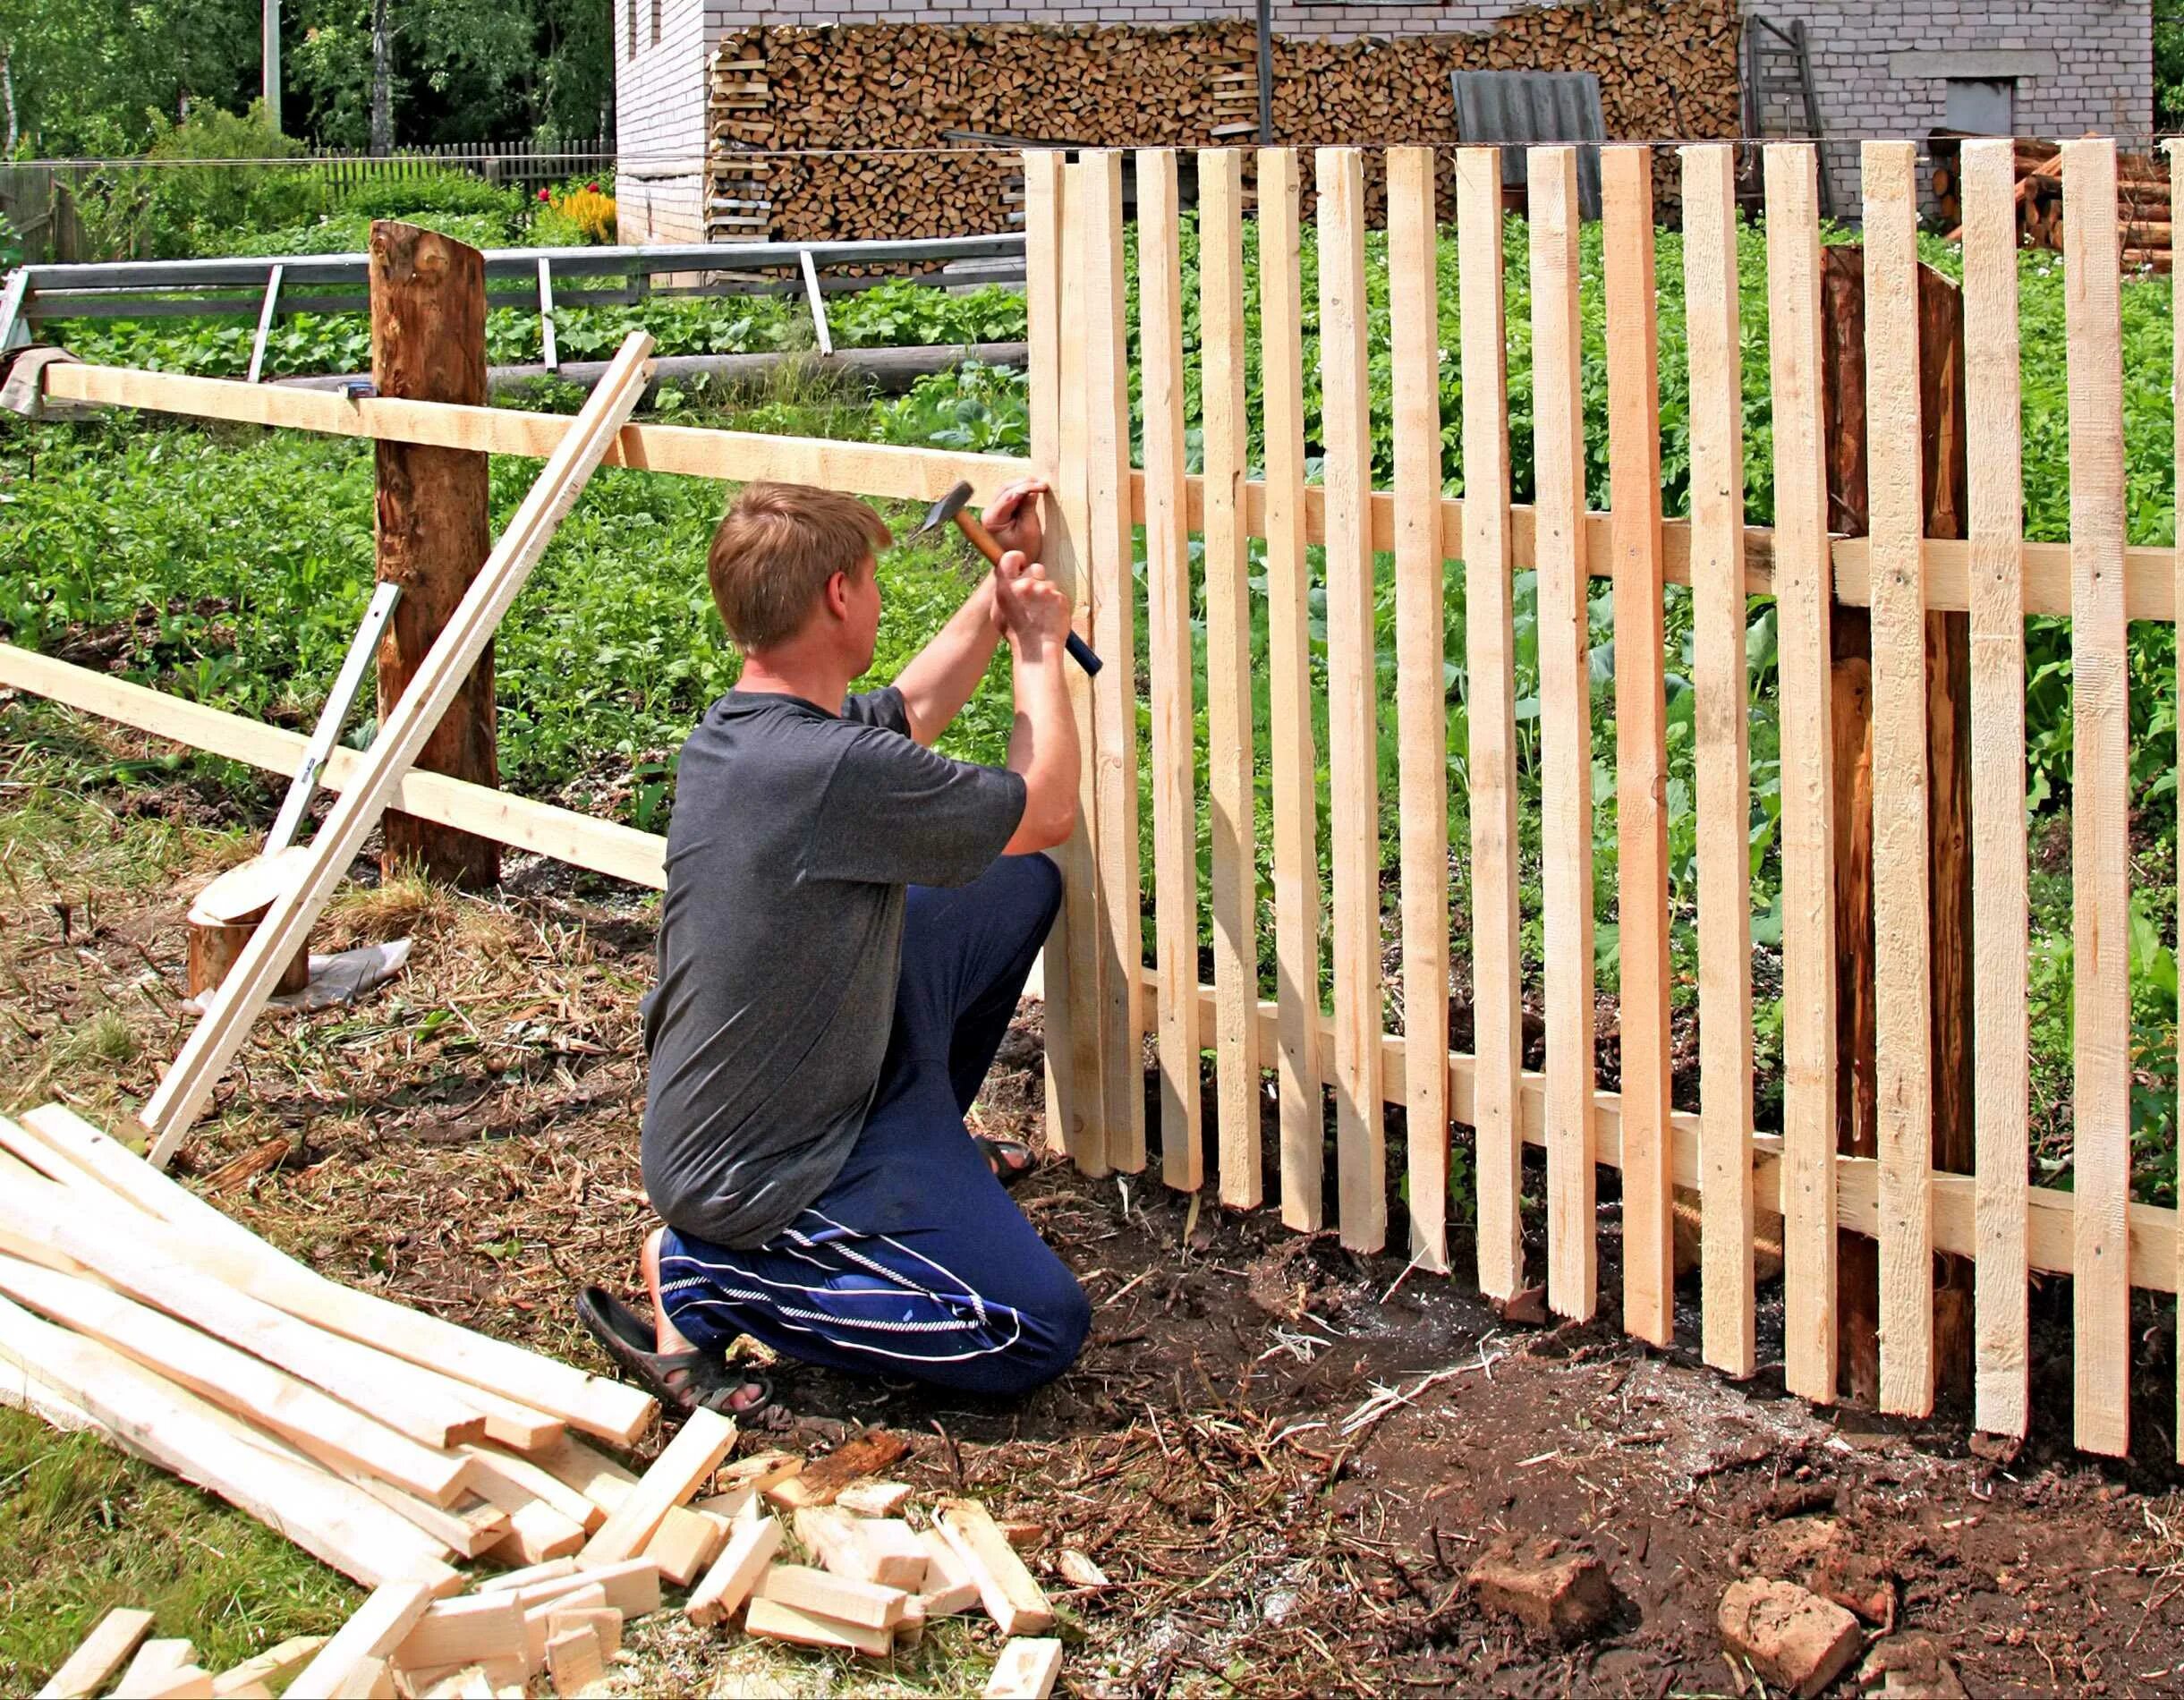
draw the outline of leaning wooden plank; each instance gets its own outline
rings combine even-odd
[[[441,1506],[452,1505],[463,1493],[468,1474],[463,1459],[411,1439],[270,1364],[95,1282],[66,1276],[0,1254],[0,1288],[58,1322],[105,1343],[205,1398],[296,1440],[308,1438],[356,1466]]]
[[[1136,721],[1135,633],[1132,531],[1131,437],[1120,152],[1087,151],[1077,169],[1085,196],[1081,264],[1084,281],[1085,384],[1082,404],[1087,416],[1085,494],[1089,522],[1095,647],[1106,664],[1092,684],[1098,805],[1095,827],[1102,942],[1100,974],[1105,1076],[1102,1089],[1109,1163],[1131,1174],[1144,1167],[1143,1024],[1135,986],[1143,958]]]
[[[1385,1148],[1379,1042],[1382,1027],[1377,724],[1378,676],[1374,646],[1375,574],[1367,503],[1372,480],[1363,157],[1357,149],[1336,148],[1316,152],[1324,502],[1329,539],[1325,552],[1330,833],[1333,854],[1332,931],[1338,1222],[1341,1243],[1357,1252],[1378,1252],[1386,1239]]]
[[[1064,1645],[1058,1639],[1016,1637],[1007,1642],[982,1692],[987,1700],[1048,1700],[1060,1672]]]
[[[1961,146],[1964,236],[1964,323],[1968,450],[1967,530],[1976,557],[1970,589],[1971,794],[1975,958],[1974,1031],[1976,1217],[1975,1421],[1985,1432],[2022,1436],[2028,1427],[2028,1293],[2026,1242],[2028,1126],[2028,875],[2026,821],[2024,609],[2019,540],[2022,531],[2020,388],[2013,147],[2008,140],[1974,140]]]
[[[1406,1147],[1411,1257],[1436,1272],[1447,1271],[1449,1138],[1446,1056],[1449,1047],[1448,693],[1445,654],[1440,341],[1433,150],[1396,147],[1388,152],[1389,261],[1395,468],[1397,666]]]
[[[2121,1457],[2129,1442],[2130,1303],[2127,1218],[2130,1185],[2129,772],[2127,628],[2122,590],[2126,514],[2119,278],[2116,267],[2116,151],[2113,140],[2077,140],[2062,144],[2070,485],[2073,740],[2072,809],[2074,1323],[2074,1442],[2080,1449]]]
[[[1256,1209],[1263,1201],[1257,1002],[1258,958],[1251,588],[1243,494],[1248,456],[1241,150],[1208,149],[1198,153],[1202,426],[1205,472],[1203,510],[1211,885],[1220,1201],[1234,1208]]]
[[[2176,441],[2178,489],[2184,489],[2184,346],[2175,349],[2171,395],[2172,432]],[[2179,141],[2172,140],[2164,145],[2171,164],[2173,221],[2184,215],[2184,165],[2179,158]],[[2178,1421],[2176,1424],[2176,1455],[2184,1461],[2184,1348],[2176,1352],[2178,1369]],[[2184,302],[2184,271],[2172,270],[2172,325],[2184,320],[2176,309]],[[2180,1297],[2174,1314],[2174,1338],[2184,1341],[2184,1297]],[[2184,792],[2184,746],[2180,746],[2177,781],[2180,792]],[[2178,677],[2180,688],[2184,686],[2184,645],[2178,650]],[[2180,878],[2180,926],[2184,928],[2184,878]],[[2184,566],[2177,574],[2177,588],[2184,591]],[[2184,1041],[2184,1024],[2180,1025],[2180,1040]],[[2184,701],[2184,689],[2180,688],[2180,700]],[[2178,607],[2184,607],[2184,598],[2179,598]]]
[[[417,1583],[396,1581],[378,1587],[295,1678],[290,1692],[304,1696],[331,1694],[345,1681],[365,1660],[388,1658],[404,1642],[434,1603],[433,1591]]]
[[[1670,1033],[1664,612],[1655,250],[1651,147],[1604,149],[1602,159],[1615,653],[1616,798],[1623,1198],[1624,1327],[1637,1338],[1667,1347],[1674,1336],[1671,1151],[1670,1134]]]
[[[337,1338],[197,1271],[171,1244],[174,1230],[159,1230],[118,1205],[98,1213],[86,1210],[82,1194],[18,1183],[7,1188],[5,1219],[0,1222],[0,1245],[18,1253],[41,1247],[68,1256],[137,1298],[155,1305],[324,1390],[427,1447],[446,1447],[483,1433],[484,1417],[442,1389],[448,1386],[418,1368],[358,1343]]]
[[[205,1015],[140,1115],[150,1136],[149,1160],[161,1168],[200,1111],[314,920],[386,808],[397,778],[415,760],[565,514],[642,395],[651,337],[639,330],[627,336],[611,368],[545,466],[395,708],[381,724],[355,789],[342,793],[315,837],[303,878],[274,905],[210,1000]]]
[[[149,1634],[153,1623],[152,1612],[129,1608],[111,1609],[38,1692],[37,1700],[91,1700],[134,1653]]]
[[[1689,355],[1695,720],[1694,760],[1698,812],[1699,1025],[1702,1078],[1702,1348],[1705,1362],[1736,1378],[1748,1377],[1756,1368],[1754,1212],[1750,1156],[1754,1118],[1749,846],[1748,684],[1744,579],[1744,483],[1738,239],[1732,149],[1725,143],[1681,149],[1687,325]]]
[[[329,1638],[324,1636],[306,1636],[289,1638],[213,1678],[213,1688],[217,1700],[225,1700],[256,1684],[270,1690],[285,1690],[293,1686],[293,1677],[308,1665]]]
[[[893,1636],[889,1630],[870,1628],[820,1616],[761,1597],[752,1601],[746,1610],[744,1628],[747,1634],[826,1650],[852,1651],[871,1658],[887,1658],[893,1651]]]
[[[1784,1146],[1781,1199],[1785,1225],[1785,1380],[1791,1391],[1828,1403],[1836,1398],[1836,995],[1833,863],[1833,767],[1824,715],[1782,715],[1780,726],[1783,945]],[[1823,703],[1831,689],[1830,577],[1821,388],[1820,271],[1816,148],[1808,144],[1769,144],[1764,156],[1775,502],[1775,550],[1780,697],[1786,703]],[[1626,1016],[1624,1092],[1629,1092],[1628,1027]]]
[[[1298,166],[1293,149],[1262,149],[1257,162],[1262,428],[1266,472],[1264,489],[1277,994],[1280,1009],[1279,1075],[1283,1223],[1297,1231],[1316,1232],[1323,1226],[1324,1110],[1321,1092],[1319,949],[1321,908],[1316,845],[1318,810],[1313,723],[1308,571],[1305,554],[1304,442]]]
[[[1548,1058],[1548,1304],[1561,1315],[1589,1318],[1596,1304],[1593,908],[1588,584],[1582,522],[1585,507],[1576,152],[1572,148],[1544,148],[1529,151],[1534,378],[1542,862]]]
[[[1523,1286],[1522,1136],[1519,1120],[1522,988],[1518,939],[1517,778],[1515,737],[1515,647],[1512,601],[1500,157],[1498,149],[1461,149],[1457,153],[1464,474],[1463,539],[1467,659],[1475,1077],[1474,1110],[1478,1180],[1477,1281],[1489,1297],[1509,1297]]]
[[[706,1626],[721,1621],[741,1609],[780,1545],[784,1533],[776,1518],[766,1517],[737,1527],[722,1554],[690,1595],[684,1608],[685,1615],[696,1625]]]
[[[1908,142],[1864,143],[1867,400],[1872,577],[1874,859],[1879,1157],[1881,1175],[1881,1404],[1889,1412],[1919,1415],[1931,1409],[1933,1380],[1932,1340],[1931,1120],[1926,701],[1916,302],[1917,291],[1913,148]]]
[[[320,1327],[460,1381],[504,1393],[594,1434],[626,1445],[643,1435],[658,1412],[658,1402],[641,1390],[328,1279],[285,1254],[64,1106],[50,1103],[25,1113],[21,1123],[60,1156],[135,1206],[186,1232],[202,1269],[233,1284],[246,1285],[254,1296]]]
[[[1185,385],[1177,158],[1172,149],[1138,150],[1139,331],[1144,471],[1148,648],[1150,672],[1156,956],[1163,970],[1157,1024],[1163,1181],[1172,1188],[1195,1191],[1203,1186],[1200,1038],[1195,986],[1198,944],[1193,620],[1189,541],[1185,508]]]
[[[935,1523],[976,1579],[985,1609],[1007,1635],[1037,1634],[1051,1627],[1055,1617],[1041,1590],[983,1506],[975,1500],[943,1500],[935,1510]]]
[[[618,1563],[638,1555],[670,1507],[684,1502],[712,1473],[735,1442],[736,1429],[734,1422],[708,1409],[692,1412],[679,1432],[619,1508],[611,1514],[582,1551],[581,1560],[587,1568]]]

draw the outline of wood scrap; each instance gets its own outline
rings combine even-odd
[[[1063,1648],[1058,1639],[1018,1637],[1007,1641],[983,1691],[986,1700],[1047,1700],[1059,1674]]]
[[[586,1535],[594,1533],[608,1515],[605,1509],[530,1457],[516,1456],[493,1446],[465,1445],[459,1451],[476,1480],[500,1483],[507,1493],[521,1495],[524,1500],[542,1500]],[[509,1499],[488,1495],[507,1509]]]
[[[718,1466],[735,1441],[735,1424],[713,1411],[700,1409],[690,1414],[677,1435],[583,1548],[579,1560],[588,1568],[624,1561],[640,1553],[671,1506],[684,1502]]]
[[[293,1636],[215,1677],[212,1682],[217,1700],[236,1700],[245,1688],[254,1684],[284,1690],[290,1686],[297,1673],[306,1667],[329,1637],[322,1636]]]
[[[908,1604],[908,1595],[902,1591],[803,1566],[775,1565],[761,1574],[752,1597],[777,1602],[820,1617],[877,1629],[890,1628],[901,1619]]]
[[[725,1551],[690,1595],[684,1611],[692,1622],[703,1626],[718,1623],[742,1609],[784,1539],[780,1524],[771,1517],[737,1525]]]
[[[292,1691],[306,1696],[336,1692],[368,1661],[383,1660],[399,1646],[433,1605],[435,1595],[429,1586],[414,1581],[395,1581],[378,1586],[295,1677]]]
[[[825,1458],[806,1465],[803,1470],[773,1484],[765,1493],[774,1503],[790,1510],[831,1505],[841,1492],[858,1480],[890,1467],[910,1451],[908,1441],[889,1431],[873,1430],[852,1438]]]
[[[572,1577],[543,1583],[519,1590],[515,1595],[528,1610],[548,1601],[563,1601],[582,1588],[596,1585],[604,1591],[607,1604],[622,1612],[625,1619],[633,1619],[659,1610],[660,1603],[660,1577],[656,1565],[648,1558],[640,1557],[614,1565],[582,1568]]]
[[[389,1662],[383,1657],[372,1656],[361,1660],[330,1692],[330,1700],[397,1700],[397,1692]]]
[[[472,1594],[434,1602],[391,1652],[391,1662],[406,1670],[427,1670],[523,1656],[526,1649],[526,1615],[515,1595],[506,1593]]]
[[[701,1576],[727,1544],[730,1526],[728,1521],[687,1506],[671,1506],[643,1549],[645,1555],[654,1560],[664,1580],[685,1589]]]
[[[605,1671],[604,1657],[598,1634],[589,1625],[561,1631],[548,1639],[545,1662],[557,1696],[574,1696],[600,1680]]]
[[[621,1647],[624,1623],[621,1612],[607,1606],[570,1608],[556,1606],[549,1613],[548,1622],[550,1646],[552,1636],[570,1629],[589,1628],[598,1638],[603,1657],[611,1657]]]
[[[752,1635],[821,1649],[852,1651],[870,1658],[887,1658],[893,1650],[893,1636],[889,1630],[869,1628],[818,1616],[777,1602],[761,1598],[751,1600],[745,1611],[745,1632]]]
[[[803,1470],[805,1460],[797,1455],[770,1449],[727,1463],[718,1473],[718,1484],[725,1490],[745,1486],[761,1494]]]
[[[854,1575],[878,1585],[914,1593],[923,1588],[929,1562],[927,1551],[906,1522],[890,1518],[863,1518],[854,1523],[852,1534],[854,1554]]]
[[[153,1613],[132,1608],[115,1608],[107,1612],[38,1692],[37,1700],[87,1700],[98,1694],[144,1642],[153,1624]]]
[[[166,1637],[143,1640],[126,1666],[116,1685],[117,1694],[127,1696],[149,1690],[176,1671],[194,1663],[194,1644],[187,1638]]]
[[[839,1508],[859,1517],[880,1518],[891,1517],[907,1503],[914,1492],[912,1486],[905,1483],[868,1479],[852,1483],[837,1495],[835,1502]]]
[[[183,1666],[141,1687],[131,1687],[124,1683],[117,1687],[117,1700],[213,1700],[211,1674],[193,1662]]]
[[[809,1507],[795,1511],[792,1525],[797,1542],[825,1568],[849,1575],[854,1563],[854,1518],[833,1507]]]
[[[602,1609],[608,1605],[605,1589],[595,1582],[588,1584],[559,1599],[530,1608],[523,1616],[523,1655],[529,1668],[534,1670],[543,1666],[548,1644],[554,1633],[553,1619],[556,1614],[571,1611]]]
[[[921,1596],[927,1617],[952,1616],[965,1611],[980,1602],[980,1590],[975,1577],[953,1544],[934,1527],[920,1531],[919,1538],[928,1555],[928,1568],[924,1590]]]
[[[520,1590],[540,1583],[554,1581],[574,1576],[578,1568],[574,1557],[562,1557],[514,1570],[484,1579],[477,1584],[476,1592],[482,1593]]]
[[[945,1500],[936,1513],[935,1523],[956,1551],[977,1584],[984,1607],[1007,1635],[1035,1635],[1051,1627],[1056,1619],[1046,1597],[985,1508],[973,1500]]]

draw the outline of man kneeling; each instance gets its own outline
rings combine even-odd
[[[764,1378],[728,1371],[722,1353],[741,1335],[806,1362],[991,1394],[1018,1394],[1059,1375],[1076,1357],[1090,1323],[1083,1290],[1003,1191],[1033,1160],[1021,1143],[973,1139],[965,1122],[1059,905],[1060,877],[1044,854],[1073,829],[1080,757],[1062,669],[1069,609],[1038,564],[1040,482],[1005,490],[986,517],[1008,554],[891,686],[849,697],[846,687],[871,665],[881,608],[874,555],[893,540],[878,514],[854,498],[797,486],[751,485],[721,522],[708,562],[720,616],[745,658],[739,684],[711,706],[682,750],[667,856],[657,985],[642,1008],[650,1075],[642,1143],[644,1186],[663,1222],[642,1247],[653,1315],[645,1320],[596,1287],[580,1296],[580,1313],[621,1365],[674,1404],[748,1415],[772,1397]],[[1003,636],[1010,646],[1016,712],[1005,769],[959,763],[929,748],[969,700]]]

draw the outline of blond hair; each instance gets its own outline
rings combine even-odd
[[[746,487],[719,523],[709,552],[707,577],[729,637],[745,650],[765,650],[795,635],[815,608],[829,580],[837,572],[854,575],[893,540],[888,528],[873,508],[850,496],[806,486],[757,481]]]

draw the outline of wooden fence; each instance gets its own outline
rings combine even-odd
[[[1457,149],[1455,206],[1436,206],[1432,152],[1385,152],[1395,478],[1372,489],[1364,156],[1320,149],[1315,159],[1321,481],[1307,485],[1296,156],[1267,149],[1257,157],[1263,478],[1247,478],[1242,156],[1199,155],[1198,302],[1203,478],[1186,477],[1183,276],[1172,152],[1136,156],[1143,472],[1133,468],[1119,153],[1027,157],[1033,461],[1057,488],[1062,523],[1050,548],[1082,625],[1109,661],[1132,655],[1134,517],[1143,516],[1148,741],[1141,749],[1135,679],[1119,665],[1078,682],[1087,746],[1084,824],[1066,852],[1067,922],[1049,944],[1050,1107],[1059,1142],[1086,1171],[1139,1170],[1151,1132],[1163,1178],[1203,1186],[1210,1138],[1221,1203],[1261,1203],[1262,1073],[1277,1098],[1283,1220],[1366,1253],[1389,1238],[1386,1105],[1405,1112],[1409,1251],[1419,1265],[1449,1265],[1449,1168],[1453,1125],[1472,1130],[1477,1278],[1507,1297],[1542,1272],[1551,1308],[1589,1318],[1599,1305],[1595,1173],[1620,1170],[1623,1327],[1665,1345],[1674,1334],[1672,1211],[1678,1189],[1695,1191],[1704,1358],[1735,1377],[1757,1369],[1755,1218],[1784,1217],[1784,1373],[1789,1389],[1816,1400],[1838,1395],[1838,1232],[1879,1241],[1879,1403],[1920,1415],[1934,1400],[1935,1254],[1976,1259],[1976,1421],[2020,1435],[2028,1423],[2028,1271],[2069,1272],[2078,1446],[2118,1454],[2127,1446],[2133,1288],[2177,1288],[2174,1213],[2130,1203],[2126,620],[2174,618],[2174,552],[2126,548],[2114,148],[2065,143],[2071,543],[2022,539],[2012,150],[2009,142],[1967,143],[1964,319],[1970,480],[1967,540],[1924,538],[1915,154],[1908,142],[1864,148],[1867,536],[1831,538],[1823,392],[1821,214],[1813,149],[1764,150],[1775,511],[1764,530],[1746,513],[1737,222],[1732,151],[1727,144],[1680,149],[1691,486],[1689,518],[1662,513],[1651,149],[1610,147],[1603,171],[1610,511],[1585,506],[1576,156],[1573,149],[1531,151],[1530,325],[1534,505],[1513,507],[1498,160],[1489,149]],[[2024,617],[2069,613],[2076,692],[2072,939],[2075,953],[2075,1187],[2028,1186]],[[1976,1161],[1972,1174],[1937,1173],[1932,1153],[1927,614],[1968,609]],[[1839,1152],[1838,757],[1830,739],[1831,624],[1838,605],[1869,610],[1877,1157]],[[1783,1128],[1756,1129],[1747,727],[1748,598],[1772,598],[1780,630]],[[1664,587],[1688,586],[1694,627],[1699,1111],[1671,1109]],[[1612,583],[1620,1092],[1599,1089],[1595,1066],[1593,763],[1586,604],[1592,580]],[[1545,1018],[1543,1068],[1523,1068],[1514,572],[1537,574],[1539,836]],[[1445,574],[1461,574],[1466,651],[1473,1047],[1451,1049]],[[1444,497],[1436,225],[1454,221],[1461,321],[1464,497]],[[1375,553],[1393,555],[1397,796],[1379,795]],[[1527,1262],[1522,1153],[1544,1145],[1544,1269]],[[1139,785],[1150,768],[1154,966],[1142,962]],[[1202,812],[1210,846],[1212,983],[1201,984],[1196,885]],[[1254,748],[1270,749],[1270,892],[1259,883]],[[1398,919],[1383,929],[1384,804],[1398,820]],[[1382,963],[1389,931],[1400,935],[1400,1031],[1387,1031]],[[1263,538],[1264,644],[1254,648],[1250,538]],[[1148,1033],[1158,1056],[1158,1111],[1149,1113],[1138,1067]],[[1258,948],[1270,902],[1275,995],[1263,1000]],[[1324,766],[1330,878],[1323,888],[1315,777]],[[1193,783],[1194,717],[1202,710],[1209,757],[1203,793]],[[1202,1049],[1216,1059],[1211,1130],[1201,1125]],[[1324,597],[1324,681],[1313,651],[1313,597]],[[1191,621],[1203,598],[1203,702]],[[1315,693],[1325,691],[1326,749],[1313,748]],[[1266,679],[1266,720],[1253,725],[1253,680]]]
[[[2118,1454],[2129,1441],[2133,1291],[2179,1288],[2177,1211],[2131,1202],[2126,622],[2175,620],[2180,605],[2176,548],[2126,548],[2114,152],[2108,142],[2065,143],[2071,536],[2068,545],[2022,538],[2016,259],[2008,141],[1964,149],[1968,528],[1963,540],[1925,534],[1913,157],[1908,143],[1865,148],[1865,537],[1830,535],[1818,189],[1812,148],[1765,149],[1767,307],[1774,490],[1772,527],[1747,524],[1741,435],[1742,343],[1730,150],[1681,150],[1692,490],[1687,518],[1663,516],[1650,153],[1610,147],[1602,160],[1610,509],[1585,506],[1575,157],[1542,148],[1529,159],[1534,501],[1513,503],[1499,159],[1491,149],[1458,149],[1454,206],[1436,205],[1428,149],[1388,152],[1393,489],[1374,489],[1363,154],[1324,150],[1316,159],[1321,477],[1309,483],[1296,158],[1269,149],[1257,161],[1261,475],[1250,476],[1243,157],[1211,149],[1198,157],[1201,474],[1188,472],[1186,304],[1173,153],[1138,156],[1141,455],[1132,419],[1120,164],[1117,153],[1026,158],[1030,459],[636,424],[624,427],[609,462],[693,477],[811,483],[929,502],[967,478],[980,498],[1035,469],[1058,492],[1048,557],[1108,666],[1095,681],[1076,680],[1088,753],[1080,828],[1063,854],[1069,900],[1047,948],[1049,1098],[1056,1139],[1088,1172],[1139,1171],[1155,1139],[1163,1178],[1240,1209],[1260,1205],[1270,1169],[1285,1223],[1380,1250],[1389,1236],[1386,1105],[1404,1112],[1405,1238],[1419,1266],[1449,1262],[1449,1170],[1455,1127],[1471,1130],[1477,1279],[1507,1296],[1540,1274],[1559,1313],[1594,1313],[1599,1303],[1595,1179],[1604,1163],[1620,1173],[1623,1327],[1664,1344],[1674,1336],[1672,1211],[1679,1190],[1698,1198],[1703,1258],[1699,1341],[1706,1360],[1734,1376],[1756,1368],[1755,1237],[1763,1211],[1784,1218],[1784,1373],[1790,1390],[1836,1398],[1841,1245],[1878,1242],[1879,1402],[1919,1414],[1932,1405],[1935,1254],[1974,1260],[1977,1424],[2021,1435],[2030,1421],[2028,1277],[2072,1276],[2075,1441]],[[2070,616],[2077,744],[2073,775],[2076,1174],[2072,1191],[2028,1185],[2025,619]],[[1936,1171],[1925,616],[1961,613],[1968,624],[1976,1152],[1972,1173]],[[48,398],[538,457],[552,453],[570,422],[555,417],[63,363],[45,370]],[[1748,598],[1771,599],[1780,632],[1784,1126],[1755,1128],[1746,731]],[[1701,1109],[1670,1102],[1665,613],[1668,585],[1686,587],[1694,611]],[[1619,1092],[1598,1086],[1587,590],[1608,580],[1615,633],[1616,916],[1620,936]],[[660,840],[472,784],[413,772],[400,782],[403,810],[625,879],[658,885]],[[1830,731],[1831,647],[1838,615],[1871,622],[1871,980],[1835,929],[1839,886],[1854,859]],[[240,718],[0,645],[0,678],[159,734],[279,770],[302,740]],[[1545,965],[1544,1067],[1524,1067],[1523,847],[1534,836],[1520,793],[1515,574],[1538,582],[1541,932]],[[1404,1022],[1388,1032],[1383,985],[1375,556],[1392,555]],[[1873,1156],[1839,1151],[1837,1012],[1868,998],[1874,1011],[1878,1143]],[[1468,843],[1449,846],[1443,588],[1461,577],[1467,673]],[[1464,498],[1444,495],[1436,225],[1454,222]],[[1450,854],[1466,859],[1474,1042],[1450,1045]],[[1154,965],[1141,936],[1140,774],[1149,772]],[[1527,1248],[1525,1149],[1544,1147],[1543,1263]],[[1316,701],[1323,694],[1332,882],[1320,882]],[[1211,984],[1200,983],[1197,856],[1209,839]],[[1262,889],[1256,800],[1262,741],[1269,755],[1271,890]],[[1148,736],[1141,747],[1134,569],[1141,523]],[[1262,998],[1261,921],[1271,908],[1272,998]],[[1202,1050],[1215,1058],[1211,1128],[1201,1125]],[[1274,1152],[1262,1152],[1260,1106],[1273,1075]],[[1334,1101],[1333,1196],[1326,1196],[1326,1092]],[[1330,919],[1331,1008],[1321,999],[1322,922]],[[1207,722],[1207,778],[1195,783],[1194,717]],[[1158,1057],[1157,1109],[1142,1072],[1149,1033]],[[1324,599],[1324,676],[1315,658],[1315,595]],[[344,752],[324,782],[336,791],[357,765]],[[1192,620],[1202,600],[1202,704]]]

